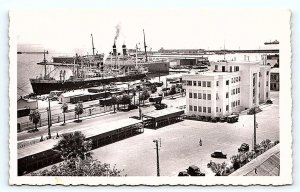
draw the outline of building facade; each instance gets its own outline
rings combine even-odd
[[[279,91],[279,85],[280,87],[279,78],[279,68],[272,68],[270,72],[271,73],[270,82],[270,89],[275,91]]]
[[[211,62],[212,71],[194,75],[186,75],[182,77],[186,91],[186,97],[187,115],[195,115],[216,117],[220,117],[232,114],[234,112],[239,112],[243,110],[258,106],[260,102],[265,101],[269,98],[270,87],[269,85],[270,71],[269,73],[270,67],[265,65],[261,65],[257,62],[229,62],[225,61],[221,62]]]

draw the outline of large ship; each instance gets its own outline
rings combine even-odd
[[[126,58],[132,64],[128,65],[121,65],[119,60],[120,56],[116,51],[116,46],[114,41],[113,52],[110,53],[110,59],[103,60],[105,59],[103,54],[94,53],[94,49],[93,38],[91,34],[92,39],[93,55],[78,56],[77,53],[75,57],[69,57],[53,58],[51,62],[48,62],[45,57],[45,51],[44,54],[44,60],[36,64],[44,66],[44,76],[42,76],[30,79],[32,87],[34,93],[38,95],[47,94],[54,90],[67,91],[78,89],[86,88],[109,84],[113,82],[124,82],[142,79],[147,77],[148,71],[147,67],[146,67],[136,60],[133,65],[132,59]],[[53,71],[59,72],[59,79],[55,79],[51,74],[53,74]],[[61,68],[67,68],[71,71],[71,75],[67,78],[66,71]],[[124,59],[126,56],[126,49],[123,49]],[[51,65],[54,69],[50,70],[47,68]],[[108,60],[113,61],[109,63]]]

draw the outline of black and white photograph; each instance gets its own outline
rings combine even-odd
[[[10,11],[10,53],[10,184],[44,185],[49,184],[76,185],[80,184],[91,185],[214,185],[218,184],[249,185],[255,184],[268,185],[283,185],[292,183],[291,88],[291,75],[290,14],[289,10],[255,9],[117,9],[65,10],[24,10]]]

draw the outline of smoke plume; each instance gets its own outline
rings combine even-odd
[[[117,24],[115,28],[116,28],[116,33],[114,38],[114,42],[115,44],[119,36],[121,28],[120,24]]]

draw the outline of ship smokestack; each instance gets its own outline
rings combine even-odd
[[[126,56],[127,54],[126,45],[124,44],[122,45],[123,55]]]
[[[114,41],[113,50],[113,56],[117,56],[117,51],[115,42]]]

